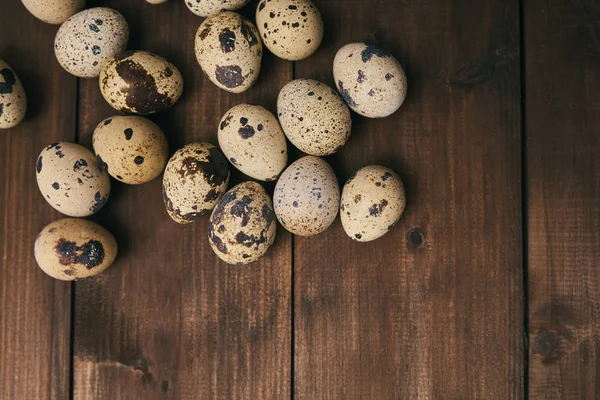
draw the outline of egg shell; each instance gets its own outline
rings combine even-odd
[[[237,13],[231,12],[222,12],[204,20],[198,29],[195,41],[195,53],[198,62],[203,71],[212,82],[219,87],[229,92],[238,93],[244,92],[252,86],[259,76],[263,51],[262,44],[255,26],[249,21]]]
[[[35,240],[34,253],[37,264],[45,273],[54,278],[65,281],[77,280],[97,275],[107,269],[113,262],[117,255],[117,244],[113,235],[101,226],[89,220],[72,218],[65,218],[53,222],[44,227]]]
[[[24,89],[20,80],[14,70],[4,61],[0,59],[0,129],[4,129],[11,128],[17,125],[24,119],[27,109],[27,101]]]
[[[127,184],[141,184],[149,182],[161,174],[167,162],[169,153],[167,140],[161,129],[153,122],[143,117],[137,116],[114,116],[104,120],[98,124],[94,132],[92,140],[93,147],[97,157],[101,162],[101,166],[114,178]]]
[[[35,17],[46,23],[55,24],[61,24],[73,15],[81,10],[85,7],[85,0],[21,0],[26,9]]]
[[[199,16],[205,17],[227,10],[231,11],[233,10],[237,10],[241,8],[251,0],[185,0],[186,5],[190,11]]]
[[[124,52],[106,64],[100,74],[100,88],[103,96],[108,103],[117,110],[127,113],[146,115],[162,111],[172,106],[181,96],[183,89],[183,79],[178,69],[172,64],[160,56],[147,52],[138,50]]]
[[[99,7],[85,10],[74,15],[62,24],[55,37],[54,48],[56,57],[61,66],[68,72],[78,77],[85,78],[98,77],[104,65],[119,54],[125,51],[129,37],[129,29],[125,18],[118,12],[110,8]]]
[[[36,165],[38,187],[44,198],[51,206],[63,214],[74,217],[84,217],[95,213],[101,209],[108,199],[110,192],[110,179],[108,174],[100,167],[99,162],[91,151],[78,144],[66,142],[54,142],[46,147],[39,155]]]
[[[276,117],[269,111],[259,105],[241,104],[230,109],[224,116],[219,124],[218,137],[219,145],[225,155],[232,164],[243,173],[255,179],[266,181],[275,181],[287,164],[287,143],[283,132]]]
[[[283,87],[279,94],[277,104],[279,121],[285,134],[292,144],[300,150],[310,155],[321,156],[332,154],[340,150],[350,137],[352,126],[350,110],[341,97],[332,88],[318,81],[309,79],[299,79],[290,82]]]
[[[380,118],[388,116],[397,111],[404,101],[407,93],[407,84],[405,72],[399,62],[389,53],[377,47],[361,43],[351,43],[341,48],[337,53],[334,60],[333,72],[338,91],[352,110],[363,116],[371,118]]]
[[[216,146],[206,143],[191,143],[176,151],[169,161],[164,172],[162,190],[164,203],[169,216],[176,222],[182,224],[190,223],[214,208],[219,200],[227,190],[230,176],[230,165],[223,153]]]
[[[340,191],[337,179],[331,166],[323,159],[313,156],[306,156],[292,163],[283,173],[277,182],[273,197],[275,213],[282,226],[295,235],[307,236],[315,235],[324,231],[334,222],[339,210]]]
[[[147,3],[155,5],[166,3],[169,0],[146,0]]]
[[[357,171],[355,175],[351,176],[346,183],[342,191],[340,211],[342,225],[347,235],[356,241],[365,242],[377,239],[384,235],[396,225],[401,217],[406,205],[405,190],[400,177],[392,170],[382,166],[375,165],[364,167]]]
[[[276,232],[276,220],[271,199],[262,187],[257,182],[243,182],[230,190],[223,196],[213,211],[208,228],[208,233],[210,246],[220,259],[230,264],[248,264],[256,261],[264,255],[275,240]]]
[[[256,21],[259,32],[265,46],[276,56],[286,60],[295,61],[304,59],[316,52],[322,41],[324,33],[323,21],[319,11],[312,1],[306,0],[264,0],[259,2],[256,12]]]

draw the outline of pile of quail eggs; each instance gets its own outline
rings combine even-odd
[[[250,264],[263,256],[276,239],[277,221],[294,235],[316,235],[326,230],[340,213],[343,228],[350,238],[364,243],[385,235],[399,220],[405,208],[405,189],[398,175],[386,166],[366,165],[350,177],[341,191],[334,170],[322,157],[340,151],[351,136],[352,124],[350,109],[367,118],[384,118],[399,109],[405,98],[407,86],[404,70],[394,57],[382,49],[359,42],[343,46],[334,58],[333,73],[337,91],[313,79],[291,80],[278,94],[276,115],[259,105],[238,104],[225,113],[217,127],[219,144],[189,143],[169,157],[168,143],[160,127],[143,116],[160,112],[174,105],[182,94],[183,78],[176,66],[158,55],[140,50],[127,50],[129,31],[127,21],[117,10],[102,7],[83,10],[84,0],[21,0],[27,9],[42,21],[61,25],[55,37],[55,58],[68,73],[81,78],[97,78],[102,95],[111,107],[123,113],[99,122],[93,134],[93,152],[79,144],[55,142],[42,149],[36,164],[38,189],[50,205],[68,217],[87,217],[99,211],[110,197],[111,177],[126,184],[143,184],[163,175],[162,193],[167,214],[178,224],[188,224],[209,213],[208,242],[219,258],[230,264]],[[293,61],[310,57],[321,44],[324,27],[319,11],[310,0],[260,0],[256,12],[256,25],[236,12],[250,0],[184,0],[188,9],[205,18],[196,32],[195,53],[201,69],[215,86],[236,94],[250,89],[259,76],[264,46],[277,57]],[[55,279],[72,280],[96,275],[111,265],[117,254],[117,244],[111,233],[95,223],[81,218],[65,218],[46,225],[35,241],[35,256],[40,268]],[[16,73],[0,59],[0,129],[17,125],[26,113],[26,96]],[[231,165],[254,180],[228,188]],[[288,142],[307,155],[288,165]],[[273,199],[257,181],[276,181]],[[147,0],[155,5],[167,0]]]

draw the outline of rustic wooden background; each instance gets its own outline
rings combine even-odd
[[[78,80],[62,70],[53,56],[55,27],[34,19],[17,0],[0,0],[0,57],[10,63],[22,78],[29,100],[29,116],[19,127],[0,133],[0,399],[288,399],[588,399],[600,398],[600,77],[600,2],[589,0],[315,0],[325,19],[326,33],[322,48],[308,60],[294,63],[279,60],[266,52],[260,82],[242,96],[220,91],[203,76],[194,56],[193,37],[202,19],[190,13],[180,0],[153,7],[141,0],[108,0],[98,4],[116,8],[128,19],[131,31],[130,47],[160,54],[181,68],[185,81],[185,94],[175,107],[152,118],[165,130],[172,151],[193,140],[216,142],[217,121],[229,107],[242,102],[255,102],[275,111],[277,91],[292,78],[312,77],[333,85],[331,68],[336,49],[351,41],[372,41],[391,51],[408,71],[409,93],[405,105],[395,115],[379,121],[356,117],[352,138],[344,150],[329,159],[342,183],[351,172],[366,164],[381,163],[398,170],[408,189],[408,206],[401,224],[383,239],[365,245],[346,238],[339,221],[323,234],[309,238],[293,237],[280,228],[275,245],[261,262],[245,268],[226,266],[211,252],[206,239],[207,219],[186,227],[173,224],[162,207],[159,179],[140,187],[114,183],[110,202],[94,219],[114,233],[121,247],[117,263],[101,276],[72,284],[54,281],[36,267],[31,245],[43,226],[59,217],[37,192],[34,163],[43,146],[58,139],[91,145],[91,131],[100,120],[114,114],[99,93],[97,80]],[[255,0],[241,12],[253,17]]]

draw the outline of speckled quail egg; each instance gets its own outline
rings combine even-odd
[[[341,48],[337,53],[334,60],[333,73],[338,90],[350,108],[360,115],[371,118],[380,118],[388,116],[397,111],[404,101],[407,93],[407,82],[405,73],[399,62],[389,53],[377,47],[361,43],[352,43]]]
[[[275,181],[287,164],[287,145],[285,136],[275,116],[269,111],[259,105],[240,104],[227,111],[220,123],[218,133],[219,146],[230,162],[243,173],[255,179],[266,181]]]
[[[213,210],[208,228],[208,233],[210,246],[220,259],[230,264],[249,264],[261,258],[273,243],[276,235],[276,220],[271,200],[263,188],[257,182],[243,182],[233,188],[224,195]]]
[[[298,149],[310,155],[321,156],[332,154],[341,149],[350,136],[352,124],[350,111],[345,103],[335,91],[328,86],[315,80],[307,79],[299,79],[289,82],[280,92],[278,98],[277,105],[279,120],[286,136]]]
[[[275,213],[282,226],[295,235],[307,236],[315,235],[324,231],[332,224],[338,213],[339,208],[340,190],[334,171],[326,161],[318,157],[306,156],[292,163],[283,173],[277,182],[273,197]]]
[[[178,150],[170,159],[164,172],[162,190],[164,203],[169,216],[176,222],[182,224],[190,223],[214,208],[218,201],[226,191],[229,182],[230,172],[229,163],[222,152],[216,146],[206,143],[191,143]]]
[[[251,0],[185,0],[186,5],[190,11],[199,16],[206,17],[217,13],[222,11],[229,10],[237,10],[241,8]]]
[[[46,23],[55,24],[61,24],[73,15],[81,10],[85,7],[85,0],[21,0],[26,9],[35,17]]]
[[[126,184],[142,184],[152,180],[162,173],[168,159],[168,144],[165,136],[160,128],[153,122],[143,117],[137,116],[114,116],[104,120],[98,124],[93,134],[92,142],[95,153],[103,168],[113,177]]]
[[[61,66],[68,72],[78,77],[84,78],[97,77],[105,64],[126,49],[129,36],[129,30],[125,18],[118,12],[110,8],[99,7],[85,10],[74,15],[62,24],[55,37],[54,48],[56,57]]]
[[[354,240],[361,242],[368,242],[379,238],[385,234],[397,224],[405,208],[406,201],[403,183],[397,174],[390,169],[382,166],[374,165],[362,168],[349,178],[344,187],[342,192],[340,210],[342,224],[346,234]]]
[[[160,4],[162,4],[168,1],[169,0],[146,0],[147,3],[155,5]]]
[[[25,93],[22,84],[14,70],[4,61],[0,59],[0,129],[4,129],[11,128],[17,125],[24,119],[27,109],[27,102]]]
[[[249,21],[237,13],[231,12],[223,12],[205,19],[197,31],[195,43],[195,52],[197,60],[203,71],[214,84],[227,91],[235,93],[241,93],[248,89],[254,84],[260,73],[262,56],[262,44],[255,26]]]
[[[45,273],[54,278],[65,281],[76,280],[97,275],[107,269],[115,260],[117,253],[117,244],[113,235],[101,226],[89,220],[72,218],[65,218],[53,222],[44,227],[35,240],[34,253],[37,264]]]
[[[36,166],[38,187],[42,195],[53,208],[66,215],[74,217],[82,217],[91,215],[99,211],[106,202],[110,193],[110,179],[107,173],[100,166],[94,154],[86,148],[78,144],[65,142],[56,142],[47,146],[39,155]]]
[[[183,79],[178,69],[172,64],[160,56],[140,50],[122,53],[105,65],[100,74],[100,88],[103,96],[110,105],[117,110],[127,113],[146,115],[162,111],[172,106],[181,96],[183,88]]]
[[[256,13],[257,27],[265,45],[274,55],[280,58],[293,61],[305,59],[317,51],[322,41],[324,32],[323,21],[319,11],[312,1],[308,0],[261,0],[258,5]]]

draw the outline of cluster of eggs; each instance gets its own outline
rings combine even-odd
[[[368,242],[385,235],[399,220],[405,208],[404,186],[397,173],[386,167],[374,165],[361,168],[340,188],[334,171],[322,157],[338,152],[350,138],[352,125],[350,109],[368,118],[388,117],[403,104],[407,88],[405,72],[395,58],[380,48],[362,43],[350,43],[339,50],[334,60],[333,73],[337,90],[313,79],[295,79],[283,87],[277,99],[277,115],[258,105],[240,104],[225,112],[217,128],[219,146],[207,143],[189,143],[169,157],[167,140],[159,126],[143,116],[162,111],[176,103],[183,91],[183,77],[177,68],[162,57],[142,50],[126,51],[129,34],[126,18],[113,9],[100,7],[84,10],[82,0],[21,0],[36,17],[50,23],[62,23],[55,37],[55,55],[63,69],[80,78],[98,78],[102,95],[113,108],[128,115],[117,115],[99,122],[93,134],[93,152],[80,145],[66,142],[51,143],[41,151],[36,164],[38,188],[51,207],[70,217],[86,217],[99,211],[110,196],[110,177],[127,184],[143,184],[163,174],[162,193],[166,211],[175,222],[186,225],[209,213],[208,242],[219,258],[230,264],[247,264],[262,258],[276,238],[277,222],[294,235],[313,236],[326,230],[340,214],[343,229],[355,241]],[[249,0],[186,0],[187,7],[197,15],[207,17],[196,31],[195,52],[200,68],[215,85],[234,94],[248,90],[259,76],[264,46],[279,58],[292,61],[306,58],[317,50],[323,38],[323,23],[318,8],[309,0],[261,0],[256,9],[256,25],[233,11],[243,7]],[[45,227],[35,241],[35,257],[42,270],[57,279],[70,280],[92,276],[106,269],[116,257],[117,245],[113,236],[99,225],[81,218],[64,218]],[[0,112],[0,128],[13,126],[22,120],[26,109],[24,89],[13,70],[0,60]],[[272,199],[256,181],[245,181],[228,190],[231,165],[257,181],[277,181]],[[288,166],[288,140],[305,155]],[[8,102],[17,105],[7,112],[1,107]],[[147,0],[156,5],[167,0]]]

